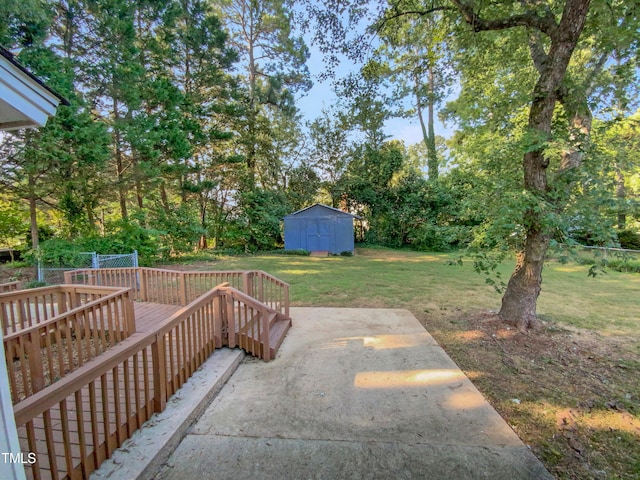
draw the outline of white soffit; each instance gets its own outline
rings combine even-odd
[[[28,127],[44,126],[49,116],[54,115],[60,99],[2,56],[0,56],[0,130],[9,130]]]

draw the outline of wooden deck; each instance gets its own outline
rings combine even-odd
[[[17,430],[23,453],[32,451],[28,439],[31,434],[37,446],[40,478],[44,480],[57,478],[52,473],[47,455],[40,452],[47,452],[47,443],[55,443],[57,471],[69,471],[69,465],[66,465],[65,449],[70,449],[74,460],[74,474],[71,478],[84,478],[88,477],[78,467],[81,458],[89,458],[90,471],[100,465],[115,450],[118,437],[126,438],[153,414],[153,402],[142,398],[132,398],[131,391],[150,392],[153,372],[151,351],[144,350],[130,367],[120,366],[110,372],[105,380],[83,388],[75,398],[66,400],[63,407],[52,408],[49,415],[35,418],[31,432],[24,426]],[[117,346],[121,348],[135,341],[146,333],[154,330],[155,326],[184,307],[180,306],[135,302],[136,332]],[[81,437],[93,438],[95,444],[103,446],[88,457],[83,451]],[[102,417],[107,428],[93,430],[92,418]],[[134,428],[129,431],[123,431],[123,418],[133,418]],[[173,351],[168,354],[172,357],[178,355],[177,347],[182,341],[178,340]],[[35,478],[31,468],[26,468],[27,478]],[[91,361],[100,363],[100,356]],[[63,428],[63,423],[68,426],[67,434]],[[136,390],[134,383],[139,386]]]
[[[154,412],[152,393],[154,381],[153,376],[152,352],[149,347],[133,357],[133,361],[128,364],[120,364],[101,379],[81,389],[75,396],[66,398],[58,405],[48,410],[48,414],[34,418],[32,425],[23,426],[18,429],[22,452],[32,452],[35,443],[38,462],[39,472],[35,474],[31,468],[26,468],[27,478],[55,479],[60,471],[72,472],[69,478],[85,478],[113,453],[116,448],[148,419]],[[156,330],[158,325],[186,307],[134,301],[136,332],[112,348],[121,349]],[[168,343],[166,353],[171,377],[181,384],[183,376],[189,377],[189,372],[176,367],[174,373],[173,360],[183,355],[189,344],[189,334],[183,335],[176,331],[174,341]],[[273,359],[291,324],[290,318],[276,318],[271,321],[270,336],[271,342],[270,351]],[[246,328],[236,324],[235,332],[238,346],[244,349],[247,341],[258,342]],[[56,453],[56,467],[50,468],[51,457],[43,452],[52,451],[52,446]],[[87,439],[91,439],[90,443],[99,446],[89,453],[83,446],[87,443]],[[90,362],[101,362],[100,355]],[[69,456],[74,458],[70,465]]]
[[[148,332],[153,331],[155,326],[183,308],[182,306],[170,305],[146,302],[134,302],[136,332]]]

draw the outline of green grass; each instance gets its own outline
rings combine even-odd
[[[484,277],[475,273],[470,260],[465,260],[462,265],[449,265],[459,255],[454,253],[425,253],[386,249],[360,249],[354,257],[314,257],[286,256],[274,254],[222,257],[197,268],[220,269],[257,269],[266,271],[291,284],[290,297],[293,305],[304,306],[368,307],[407,308],[419,317],[423,314],[451,316],[452,311],[499,310],[501,295],[485,282]],[[593,278],[588,277],[589,266],[551,261],[545,267],[542,292],[538,304],[538,313],[546,320],[596,330],[605,335],[618,335],[639,336],[640,288],[640,275],[610,271]],[[509,279],[513,264],[505,263],[497,268],[505,281]]]
[[[266,271],[290,283],[291,303],[301,306],[372,307],[405,308],[412,312],[470,378],[551,472],[559,479],[594,478],[636,479],[640,463],[638,394],[640,339],[640,274],[611,272],[588,277],[590,265],[549,260],[544,270],[542,291],[537,311],[549,327],[525,336],[503,326],[489,315],[474,315],[478,310],[499,310],[501,296],[476,273],[470,260],[454,265],[459,254],[434,254],[385,249],[359,249],[355,257],[295,257],[276,254],[224,257],[191,265],[195,269],[258,269]],[[514,263],[504,263],[497,268],[506,282]]]

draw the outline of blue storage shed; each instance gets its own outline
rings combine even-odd
[[[284,217],[284,230],[285,250],[303,249],[312,252],[324,251],[334,254],[339,254],[343,252],[354,252],[354,220],[361,217],[321,204],[316,204]]]

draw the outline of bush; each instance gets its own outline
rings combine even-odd
[[[47,286],[47,283],[45,282],[40,281],[36,280],[31,280],[23,285],[24,290],[25,289],[31,289],[43,287]]]
[[[617,232],[618,241],[619,241],[621,248],[635,250],[640,250],[640,234],[631,230],[624,230]]]
[[[606,267],[619,272],[630,273],[640,273],[640,260],[613,259],[606,262]]]
[[[303,249],[293,249],[289,250],[279,250],[272,252],[274,253],[286,255],[301,256],[309,256],[310,254],[311,253],[307,250]]]

